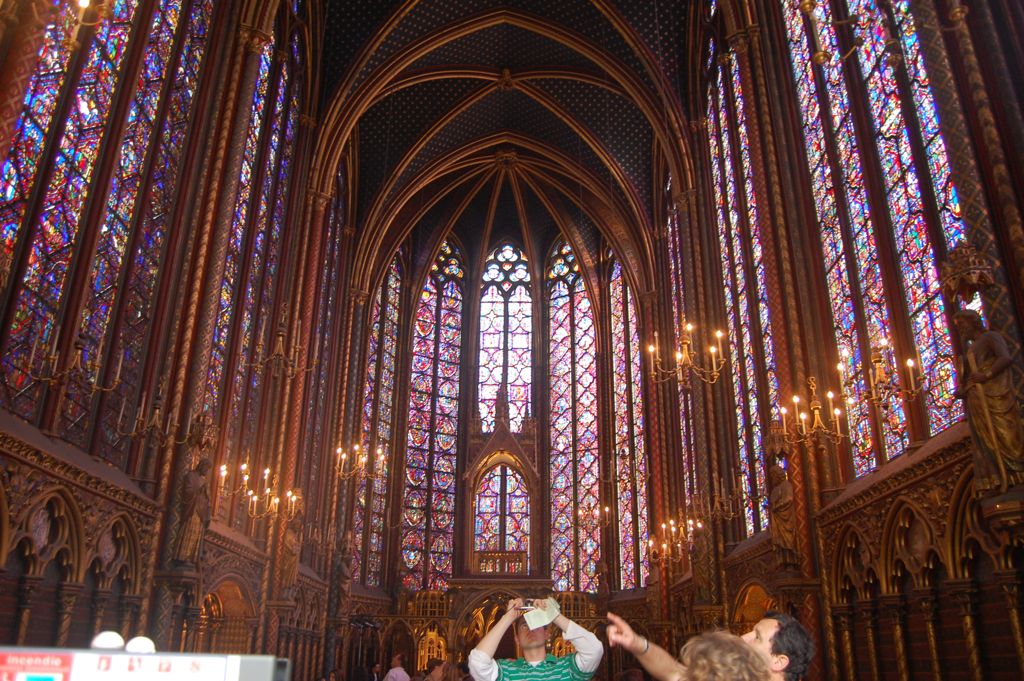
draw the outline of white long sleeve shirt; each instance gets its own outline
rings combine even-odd
[[[543,666],[558,658],[549,655],[547,659],[531,665],[523,660],[512,662],[502,660],[501,665],[490,656],[478,649],[473,649],[468,656],[468,666],[474,681],[498,681],[506,676],[519,678],[526,676],[543,679],[548,676]],[[575,666],[584,678],[589,678],[597,669],[603,656],[603,646],[594,634],[570,620],[569,625],[563,633],[563,638],[574,645],[577,651],[574,655]],[[536,674],[524,673],[531,667],[536,670]],[[511,673],[514,666],[516,673]]]

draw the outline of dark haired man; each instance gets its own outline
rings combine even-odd
[[[588,681],[597,669],[603,656],[603,646],[593,633],[581,627],[558,611],[558,604],[553,599],[535,600],[528,606],[520,597],[509,601],[506,611],[469,654],[468,661],[470,673],[474,681],[552,681],[566,679],[573,681]],[[547,617],[537,618],[560,627],[565,640],[573,644],[577,653],[559,658],[547,653],[547,644],[550,626],[544,625],[532,628],[523,615],[534,608],[547,612]],[[516,660],[494,660],[493,657],[504,634],[513,624],[515,639],[523,656]]]
[[[814,643],[807,629],[794,617],[785,613],[769,611],[763,617],[750,631],[742,636],[743,640],[757,651],[767,661],[773,681],[798,681],[805,676],[814,652]]]
[[[771,681],[798,681],[804,677],[814,653],[814,643],[805,627],[796,619],[784,613],[768,612],[750,631],[742,636],[742,640],[760,656],[768,666]],[[681,681],[687,678],[685,670],[679,661],[661,647],[651,643],[644,637],[634,632],[628,623],[612,613],[607,613],[610,624],[607,631],[610,646],[621,646],[635,655],[645,670],[660,681]]]

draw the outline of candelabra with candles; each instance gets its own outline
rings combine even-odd
[[[820,29],[822,25],[838,26],[847,25],[859,27],[860,23],[859,15],[853,13],[848,19],[825,21],[819,19],[815,11],[818,6],[817,0],[801,0],[799,7],[800,11],[808,18],[813,45],[811,56],[813,63],[820,65],[826,63],[832,58],[832,54],[823,48],[820,35]],[[845,61],[864,45],[864,39],[856,35],[853,40],[853,46],[846,52],[840,56],[840,61]]]
[[[652,563],[678,563],[682,561],[683,557],[692,551],[696,540],[695,533],[703,529],[704,525],[702,520],[681,514],[679,523],[675,518],[670,519],[668,523],[661,523],[661,542],[656,542],[654,538],[648,538],[649,555]]]
[[[126,399],[122,401],[115,429],[119,436],[134,439],[153,440],[158,446],[162,446],[172,439],[171,433],[164,429],[162,421],[162,401],[159,394],[153,403],[153,410],[147,419],[146,412],[147,401],[146,393],[143,393],[134,420],[129,423],[131,430],[124,429]],[[183,440],[177,444],[183,444]]]
[[[317,363],[313,361],[308,368],[302,369],[298,367],[299,346],[297,342],[292,345],[290,351],[285,350],[285,328],[284,323],[280,324],[274,338],[272,349],[270,355],[265,355],[263,342],[265,323],[261,323],[254,355],[256,359],[246,365],[261,373],[269,366],[272,375],[276,377],[283,374],[289,378],[312,371]]]
[[[348,453],[340,446],[336,449],[335,471],[337,476],[344,480],[354,479],[362,475],[365,470],[367,456],[361,450],[360,446],[358,443],[353,446],[353,454],[350,460]]]
[[[64,46],[68,49],[75,49],[80,46],[79,35],[82,29],[86,27],[93,27],[98,25],[110,16],[110,6],[104,0],[100,0],[93,2],[90,0],[76,0],[76,4],[78,8],[77,16],[76,20],[77,28],[66,37]],[[86,12],[91,6],[93,9],[93,18],[86,20]]]
[[[780,406],[780,434],[791,444],[810,444],[823,437],[837,443],[846,437],[841,430],[841,409],[835,405],[842,402],[842,397],[831,390],[824,393],[829,406],[823,420],[823,405],[817,393],[817,379],[812,375],[806,380],[810,392],[809,399],[805,401],[800,395],[793,395],[794,416],[791,428],[788,416],[788,409],[784,406]],[[825,420],[829,421],[827,426]]]
[[[607,527],[611,521],[611,512],[609,506],[595,507],[589,513],[580,507],[577,511],[581,526],[584,520],[587,516],[591,516],[599,527]]]
[[[727,521],[742,515],[744,502],[743,483],[743,475],[737,475],[735,487],[727,494],[724,483],[720,477],[714,482],[711,497],[702,492],[695,492],[691,497],[688,504],[689,512],[685,517],[702,525],[712,521],[725,520]]]
[[[385,455],[383,447],[378,446],[372,468],[369,465],[369,459],[365,451],[359,444],[354,444],[352,457],[340,446],[336,448],[335,471],[337,476],[344,480],[364,478],[368,480],[383,480],[386,476],[384,469]]]
[[[74,383],[90,395],[100,392],[110,392],[119,387],[124,356],[120,356],[112,382],[108,385],[102,385],[99,381],[99,359],[102,355],[104,347],[102,341],[90,358],[86,359],[87,336],[80,332],[75,339],[71,363],[62,370],[57,370],[59,334],[54,334],[54,340],[50,348],[44,352],[40,374],[34,374],[31,369],[35,362],[39,343],[38,336],[33,344],[30,354],[27,373],[35,381],[61,386]]]
[[[894,349],[887,339],[882,338],[877,347],[871,349],[871,366],[869,371],[870,389],[870,399],[879,409],[888,410],[894,400],[899,399],[909,401],[915,399],[926,388],[927,377],[922,371],[919,353],[915,351],[916,358],[907,358],[904,363],[905,370],[902,377],[898,373]]]
[[[238,467],[237,477],[238,485],[232,485],[230,471],[226,464],[220,466],[218,481],[218,495],[225,500],[240,496],[246,500],[246,509],[250,518],[257,519],[277,514],[281,509],[281,498],[276,489],[277,485],[276,478],[272,478],[270,468],[264,468],[260,481],[254,481],[248,459]],[[301,494],[299,490],[290,489],[285,492],[284,509],[288,519],[294,518],[300,510]]]
[[[651,358],[650,373],[654,382],[659,383],[675,378],[681,385],[688,386],[691,373],[705,383],[713,384],[717,381],[726,362],[726,358],[722,351],[722,340],[725,334],[720,330],[714,331],[716,343],[707,347],[708,359],[707,366],[703,366],[694,358],[691,335],[694,329],[693,324],[685,323],[679,337],[680,347],[674,353],[674,366],[664,366],[661,359],[657,330],[654,332],[653,343],[648,346],[648,352]]]

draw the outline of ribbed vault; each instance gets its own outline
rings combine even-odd
[[[375,34],[325,36],[325,65],[347,63],[347,70],[325,72],[320,87],[323,103],[312,185],[328,192],[343,158],[354,182],[348,217],[357,234],[355,283],[370,291],[385,262],[409,238],[429,254],[447,235],[455,235],[471,254],[482,255],[500,239],[511,239],[524,245],[535,263],[560,233],[571,241],[585,267],[596,260],[602,242],[614,249],[641,290],[650,290],[653,265],[649,243],[663,213],[665,176],[686,177],[685,140],[676,74],[679,43],[662,39],[671,25],[678,31],[689,3],[651,3],[647,12],[622,13],[610,3],[590,1],[492,3],[480,1],[409,0],[381,11],[381,2],[352,12],[373,14]],[[334,19],[347,3],[327,3],[327,26],[339,26]],[[363,41],[357,51],[347,37]]]

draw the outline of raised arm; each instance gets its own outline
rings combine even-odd
[[[578,669],[582,672],[590,674],[596,671],[603,656],[603,646],[598,638],[591,632],[569,619],[564,614],[560,614],[552,621],[563,633],[563,639],[573,644],[576,649],[575,662]]]
[[[510,599],[505,612],[485,635],[470,653],[467,660],[471,675],[475,681],[495,681],[498,677],[498,668],[493,658],[498,646],[509,627],[513,624],[520,613],[519,608],[524,604],[521,598]]]
[[[620,646],[634,655],[647,672],[660,681],[683,681],[683,667],[674,657],[665,650],[633,631],[629,624],[619,617],[610,612],[606,615],[610,623],[607,629],[609,645],[613,647]]]

